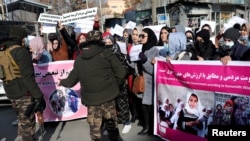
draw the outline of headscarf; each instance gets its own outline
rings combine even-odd
[[[157,38],[155,34],[152,29],[148,28],[144,28],[142,31],[148,34],[148,39],[146,44],[143,44],[142,49],[142,51],[143,53],[148,50],[155,46],[157,43]]]
[[[32,59],[40,60],[41,57],[43,52],[44,52],[45,48],[45,45],[42,37],[37,37],[33,38],[33,39],[29,41],[29,47],[33,50],[32,55]]]
[[[77,37],[77,43],[79,44],[80,37],[83,35],[86,39],[87,41],[87,34],[85,33],[80,33]]]
[[[189,115],[193,115],[197,117],[197,118],[201,116],[202,114],[202,106],[200,100],[200,99],[196,93],[192,92],[188,92],[185,106],[184,108]],[[192,94],[196,95],[196,96],[198,99],[197,106],[193,109],[189,106],[188,102],[190,97],[192,96],[190,95],[194,95]]]

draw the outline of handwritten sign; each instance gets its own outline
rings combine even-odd
[[[41,32],[44,33],[56,33],[56,26],[53,24],[43,24],[41,28]]]
[[[62,16],[49,14],[42,13],[39,15],[38,22],[43,23],[54,24],[58,24],[56,23],[62,19]]]
[[[153,30],[158,40],[159,40],[159,37],[161,29],[164,25],[154,25],[150,26],[146,26],[143,28],[149,28]]]
[[[207,24],[211,27],[211,31],[214,32],[215,31],[216,23],[215,21],[201,21],[200,29],[201,31],[201,27],[206,24]]]
[[[130,51],[130,60],[132,61],[136,61],[141,60],[139,58],[139,54],[142,50],[142,44],[138,44],[140,45],[133,45]]]
[[[131,21],[129,21],[126,25],[126,27],[124,28],[129,29],[134,29],[136,27],[136,23]]]
[[[74,31],[77,33],[86,33],[92,30],[93,30],[94,21],[88,20],[87,20],[83,22],[78,22],[75,24]]]
[[[121,26],[117,24],[116,24],[114,28],[113,33],[118,35],[118,36],[122,37],[123,35],[124,28]]]
[[[121,51],[121,53],[126,54],[127,54],[127,47],[125,42],[123,42],[117,41],[117,43]]]
[[[62,15],[62,24],[74,23],[85,20],[94,20],[95,17],[97,13],[97,7],[93,8],[91,8],[83,10],[76,11],[74,12],[66,13]]]

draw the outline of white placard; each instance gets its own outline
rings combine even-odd
[[[116,24],[114,28],[113,33],[118,35],[118,36],[122,37],[123,35],[124,28],[121,26],[117,24]]]
[[[92,30],[93,30],[94,21],[88,20],[87,20],[83,22],[79,22],[75,24],[74,31],[77,33],[86,33]]]
[[[42,33],[56,33],[56,26],[54,25],[50,25],[44,24],[46,25],[42,25],[41,30]]]
[[[127,47],[125,42],[123,42],[117,41],[117,43],[120,49],[122,54],[127,54]]]
[[[138,44],[140,45],[133,45],[131,48],[129,56],[130,54],[130,60],[132,61],[136,61],[141,60],[139,58],[139,54],[142,50],[142,44]]]
[[[28,35],[27,38],[29,41],[35,38],[37,36],[34,36]]]
[[[157,38],[158,41],[159,39],[160,32],[162,27],[166,25],[154,25],[152,26],[146,26],[143,28],[149,28],[153,30]]]
[[[208,24],[211,28],[211,31],[214,32],[216,24],[216,22],[214,21],[201,21],[200,29],[198,30],[201,30],[201,28],[204,24]]]
[[[97,7],[93,8],[91,8],[77,11],[63,14],[62,16],[62,20],[61,20],[63,25],[65,24],[72,23],[76,23],[82,21],[80,22],[87,20],[94,20],[97,13]]]
[[[38,22],[43,23],[53,24],[57,24],[57,22],[62,20],[62,16],[50,14],[42,13],[39,15]]]
[[[112,26],[110,29],[110,33],[113,37],[114,33],[114,28]]]
[[[126,27],[124,28],[129,29],[134,29],[136,27],[136,23],[131,21],[129,21],[126,25]]]

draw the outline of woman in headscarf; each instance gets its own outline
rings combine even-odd
[[[144,120],[143,129],[137,134],[139,135],[152,134],[153,132],[153,122],[149,122],[154,120],[153,119],[153,86],[153,76],[154,68],[153,61],[154,63],[154,58],[159,55],[159,50],[155,47],[157,43],[157,38],[154,32],[149,28],[144,28],[141,35],[140,35],[142,46],[142,50],[139,54],[140,62],[138,62],[138,65],[141,66],[141,73],[139,70],[139,74],[144,76],[145,82],[145,90],[143,94],[138,94],[137,96],[142,99],[142,108]],[[152,123],[151,125],[149,124]]]
[[[52,62],[52,57],[50,53],[45,49],[45,45],[44,41],[42,37],[37,37],[33,38],[30,42],[29,40],[29,48],[32,55],[33,64],[34,63],[35,63],[39,64]]]
[[[82,43],[86,42],[87,34],[85,33],[81,33],[78,35],[76,40],[73,40],[70,36],[67,31],[64,27],[61,22],[58,22],[58,24],[59,30],[63,38],[67,44],[69,48],[69,59],[71,59],[75,60],[82,52],[81,48],[78,46]]]
[[[120,88],[120,92],[118,96],[117,96],[115,100],[117,109],[118,124],[119,123],[124,125],[122,132],[122,134],[125,134],[129,132],[132,126],[131,127],[130,118],[129,107],[128,94],[128,90],[126,82],[126,79],[124,79],[124,82]],[[120,49],[118,45],[115,41],[112,35],[111,35],[104,37],[105,47],[111,50],[117,57],[127,71],[127,73],[129,73],[128,71],[129,67],[127,63],[127,61],[124,55],[122,54]]]
[[[210,34],[208,30],[207,29],[203,29],[197,33],[196,36],[196,41],[194,45],[195,47],[195,52],[192,57],[192,60],[200,60],[198,61],[207,60],[215,60],[216,58],[217,53],[216,52],[216,48],[212,41],[210,39]]]
[[[136,28],[135,27],[132,31],[132,43],[129,43],[127,49],[127,61],[130,67],[130,73],[127,78],[128,88],[129,99],[129,103],[131,115],[131,122],[135,122],[136,118],[137,119],[139,120],[138,125],[141,125],[143,122],[141,106],[141,99],[136,96],[132,91],[133,83],[133,81],[137,74],[136,70],[138,70],[137,67],[137,62],[139,61],[132,61],[130,60],[130,56],[131,50],[140,46],[140,40],[139,38],[140,30]]]

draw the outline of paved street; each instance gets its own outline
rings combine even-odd
[[[87,122],[85,118],[81,119],[79,119],[71,121],[61,122],[51,122],[45,123],[45,130],[44,134],[43,141],[90,141],[89,131],[89,127]],[[3,106],[5,107],[0,107],[0,141],[16,141],[17,139],[17,126],[13,126],[12,127],[11,122],[15,120],[16,118],[15,114],[13,110],[10,106]],[[137,133],[143,128],[139,126],[137,126],[137,122],[132,124],[132,128],[128,134],[126,134],[122,135],[124,141],[163,141],[163,140],[156,136],[138,136]],[[108,137],[107,136],[103,136],[103,141],[109,141]],[[37,133],[38,137],[40,135],[40,131],[38,125],[37,127]],[[122,125],[119,125],[120,131],[122,130]]]

